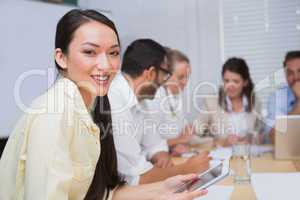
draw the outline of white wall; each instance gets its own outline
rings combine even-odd
[[[220,7],[220,0],[153,0],[149,1],[135,0],[126,1],[122,0],[79,0],[79,5],[82,7],[103,10],[110,12],[110,17],[115,21],[120,33],[123,49],[124,50],[129,43],[135,39],[149,37],[159,42],[164,45],[179,49],[187,54],[191,61],[193,73],[187,90],[186,101],[191,105],[187,108],[189,112],[188,118],[192,119],[197,113],[190,98],[192,95],[195,87],[201,82],[206,81],[215,85],[219,82],[220,72],[222,61],[221,62]],[[206,88],[201,88],[202,91],[212,91]]]
[[[53,59],[54,39],[57,20],[68,10],[72,7],[61,6],[31,1],[13,0],[2,0],[0,3],[0,25],[1,29],[0,34],[0,72],[1,76],[0,83],[1,98],[0,127],[0,137],[8,135],[11,131],[22,112],[19,107],[21,105],[16,100],[14,93],[14,89],[17,81],[24,76],[23,72],[30,73],[36,73],[23,81],[20,88],[20,94],[22,103],[29,105],[33,98],[45,91],[48,86],[48,66],[53,70],[54,63]],[[33,70],[38,70],[39,75],[35,74],[38,72]]]
[[[147,37],[152,38],[163,44],[180,50],[186,53],[189,57],[191,61],[193,73],[188,88],[186,97],[191,97],[193,90],[199,82],[206,81],[214,83],[218,82],[220,72],[221,60],[220,37],[220,0],[162,0],[154,0],[150,1],[134,0],[127,1],[121,0],[79,0],[79,5],[84,8],[91,8],[103,11],[116,22],[121,38],[123,49],[132,41],[137,38],[143,38]],[[22,113],[19,107],[14,94],[14,89],[16,82],[24,72],[36,70],[43,75],[33,75],[24,81],[20,90],[22,103],[29,105],[33,98],[45,91],[49,84],[47,78],[47,69],[54,70],[53,55],[55,28],[58,19],[72,7],[69,7],[26,0],[2,0],[0,3],[0,25],[1,29],[0,34],[0,71],[1,75],[0,84],[0,89],[4,95],[1,98],[0,129],[0,137],[9,134],[17,120]],[[185,101],[190,103],[188,119],[192,119],[197,113],[190,98]]]

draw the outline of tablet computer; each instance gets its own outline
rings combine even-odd
[[[198,175],[196,179],[189,181],[180,186],[175,192],[176,193],[182,192],[187,190],[190,191],[205,189],[215,183],[221,180],[226,177],[229,173],[229,160],[226,160],[222,161],[215,161],[212,163],[210,168],[204,172]]]

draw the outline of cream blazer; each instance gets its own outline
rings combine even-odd
[[[12,133],[9,139],[0,161],[0,200],[83,200],[92,181],[97,162],[100,155],[100,141],[99,137],[100,131],[98,127],[93,121],[90,114],[85,105],[77,87],[72,81],[66,78],[60,78],[56,82],[46,93],[36,99],[17,124]],[[112,199],[112,192],[110,192],[109,199]]]
[[[221,107],[218,102],[218,97],[214,96],[204,98],[203,104],[202,104],[200,113],[194,123],[195,130],[198,135],[202,135],[206,133],[209,133],[213,135],[223,135],[234,134],[235,130],[234,124],[230,120],[230,114]],[[258,98],[255,98],[255,104],[254,109],[250,112],[244,111],[243,119],[247,124],[247,129],[251,132],[260,133],[262,127],[261,112],[261,104]],[[235,122],[238,123],[240,122]]]

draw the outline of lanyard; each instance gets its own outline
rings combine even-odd
[[[170,95],[166,87],[164,87],[167,98],[167,103],[168,101],[169,108],[173,117],[177,117],[177,115],[175,111],[175,109],[171,103],[169,99],[169,95]]]

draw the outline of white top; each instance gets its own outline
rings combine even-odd
[[[113,128],[114,140],[117,152],[118,164],[118,171],[123,175],[124,175],[127,182],[132,185],[137,185],[139,182],[139,176],[150,170],[153,166],[149,161],[155,153],[162,151],[168,151],[168,147],[166,141],[160,138],[154,131],[151,127],[147,125],[148,121],[144,119],[144,113],[142,109],[142,103],[139,103],[132,89],[127,81],[122,74],[118,74],[112,82],[109,92],[109,96],[111,107]]]
[[[253,126],[251,125],[249,126],[248,118],[247,115],[252,115],[248,112],[246,112],[246,107],[248,106],[248,102],[246,96],[243,96],[243,106],[242,111],[238,112],[234,112],[233,110],[231,101],[227,95],[226,98],[228,114],[229,119],[228,120],[231,125],[232,123],[233,128],[235,131],[235,133],[240,135],[241,136],[245,136],[245,135],[250,133],[253,131],[252,128]]]
[[[201,112],[198,117],[194,122],[195,129],[196,133],[200,135],[205,134],[207,130],[212,134],[216,135],[220,135],[237,134],[243,136],[248,133],[260,133],[262,125],[261,116],[261,106],[260,102],[258,98],[255,99],[255,104],[251,112],[246,112],[246,107],[248,104],[246,97],[243,97],[243,108],[241,112],[232,112],[232,105],[230,99],[226,97],[227,108],[226,110],[221,107],[218,102],[218,97],[216,96],[214,97],[208,97],[203,100],[203,104],[201,106]]]
[[[176,138],[181,132],[184,127],[187,123],[184,117],[183,105],[182,96],[181,94],[177,95],[172,95],[170,91],[169,91],[164,87],[160,87],[155,96],[154,100],[146,100],[145,103],[151,112],[148,112],[147,117],[149,119],[156,120],[156,132],[160,134],[161,138],[168,139]]]
[[[250,113],[248,113],[244,111],[240,112],[233,112],[229,113],[229,123],[233,125],[234,129],[232,130],[235,130],[235,134],[237,134],[241,136],[245,136],[248,132],[250,133],[252,131],[249,126],[248,128],[247,119],[249,118],[245,117]]]

